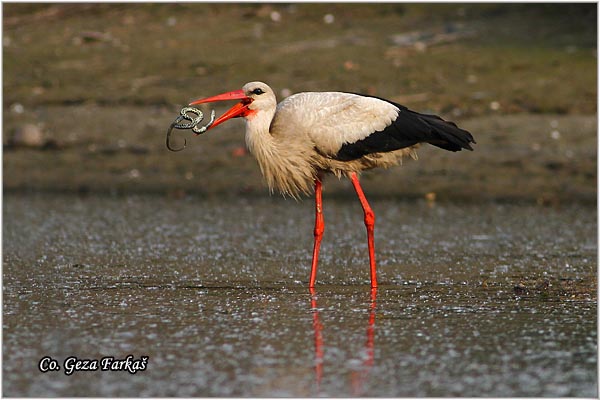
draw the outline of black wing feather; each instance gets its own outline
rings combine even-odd
[[[449,151],[459,151],[463,149],[473,150],[469,143],[476,143],[471,133],[458,127],[454,122],[447,121],[436,115],[424,114],[413,111],[402,105],[373,96],[369,96],[388,102],[398,107],[400,111],[397,118],[385,130],[374,132],[365,138],[352,143],[344,143],[334,158],[343,161],[350,161],[372,153],[388,152],[412,146],[418,143],[428,143]]]

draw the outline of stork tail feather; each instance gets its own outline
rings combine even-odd
[[[383,130],[373,132],[363,139],[350,143],[344,143],[334,157],[339,161],[351,161],[372,153],[384,153],[394,151],[413,146],[419,143],[427,143],[451,151],[459,151],[463,149],[473,150],[470,144],[475,142],[473,136],[467,131],[458,127],[454,122],[447,121],[436,115],[415,112],[402,105],[381,98],[379,99],[392,104],[399,109],[396,119]],[[414,158],[413,154],[408,154]]]
[[[418,113],[407,109],[402,111],[411,113],[429,128],[424,141],[438,147],[451,151],[460,151],[461,149],[474,150],[469,143],[476,143],[470,132],[460,128],[453,121],[447,121],[436,115]]]

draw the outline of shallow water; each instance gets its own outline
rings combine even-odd
[[[240,200],[167,199],[151,197],[4,196],[3,257],[3,395],[8,396],[590,396],[597,396],[596,209],[575,206],[559,209],[501,205],[457,205],[375,200],[379,290],[374,294],[369,290],[366,242],[360,206],[356,201],[328,199],[325,192],[325,231],[315,294],[307,289],[312,244],[313,204],[275,198]],[[123,358],[149,356],[146,369],[133,374],[123,371],[81,371],[65,376],[63,361],[72,355],[80,359]],[[37,364],[45,355],[55,359],[62,370],[41,373]]]

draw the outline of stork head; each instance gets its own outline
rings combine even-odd
[[[276,98],[272,89],[266,83],[256,81],[245,84],[242,89],[225,93],[210,97],[193,101],[189,105],[194,105],[211,102],[231,100],[242,100],[235,105],[214,121],[214,123],[208,129],[213,128],[229,119],[237,117],[252,118],[257,112],[275,110],[276,106]]]

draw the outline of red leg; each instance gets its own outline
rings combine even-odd
[[[352,173],[350,177],[351,180],[360,202],[364,211],[364,222],[367,230],[368,246],[370,263],[371,285],[372,288],[377,288],[375,255],[374,248],[374,233],[375,215],[368,202],[361,187],[356,173]]]
[[[322,211],[322,183],[319,177],[315,181],[315,208],[316,214],[315,218],[314,239],[314,245],[312,262],[310,280],[309,287],[314,288],[316,277],[319,251],[325,225],[324,224],[324,219]]]

